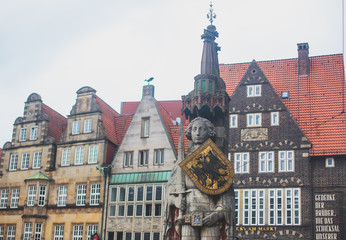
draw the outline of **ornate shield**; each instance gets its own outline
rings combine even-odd
[[[233,179],[234,174],[232,166],[230,162],[220,149],[218,148],[212,140],[209,139],[199,147],[196,151],[189,155],[186,159],[182,161],[179,165],[182,169],[189,177],[194,183],[198,189],[207,194],[212,195],[216,195],[221,193],[227,190],[231,186]]]

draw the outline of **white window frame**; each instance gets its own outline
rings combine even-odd
[[[63,148],[62,151],[61,166],[70,166],[71,162],[71,148]]]
[[[84,126],[83,133],[91,133],[92,131],[92,121],[93,123],[92,119],[85,119],[84,122]]]
[[[101,184],[97,183],[99,184],[91,184],[90,197],[90,205],[99,205],[100,200]]]
[[[294,172],[295,170],[295,156],[294,151],[290,150],[291,151],[280,151],[278,152],[279,166],[279,172]],[[291,155],[293,157],[288,157]]]
[[[333,167],[335,167],[335,162],[334,158],[326,158],[325,165],[326,168]]]
[[[87,228],[87,240],[92,240],[91,237],[94,233],[97,233],[98,229],[98,225],[88,225]]]
[[[249,225],[250,223],[250,190],[244,190],[243,193],[243,225]]]
[[[34,240],[41,240],[42,234],[42,223],[36,223],[35,226]]]
[[[1,190],[0,201],[0,208],[2,209],[7,208],[7,203],[8,199],[9,189],[3,189]]]
[[[258,127],[262,126],[262,113],[248,113],[250,114],[246,114],[247,118],[247,127]]]
[[[164,149],[155,149],[154,152],[154,165],[163,165],[164,163]]]
[[[20,193],[20,188],[13,188],[11,192],[11,201],[10,208],[18,208],[19,199]]]
[[[238,128],[238,115],[236,114],[232,114],[229,116],[230,128]]]
[[[42,158],[42,152],[40,151],[38,152],[34,152],[33,158],[33,162],[32,167],[33,169],[37,169],[41,168]]]
[[[75,152],[74,165],[83,165],[84,161],[84,150],[85,152],[84,146],[80,147],[76,147]]]
[[[126,151],[128,152],[124,152],[124,167],[133,167],[133,155],[134,155],[133,151]]]
[[[35,185],[30,185],[32,186],[28,186],[28,191],[27,202],[27,206],[34,206],[36,198],[37,186]]]
[[[27,133],[27,129],[28,128],[24,127],[20,129],[19,141],[21,142],[26,141]]]
[[[58,185],[57,194],[57,206],[66,206],[68,190],[68,186],[66,185],[60,185],[59,187]]]
[[[22,153],[21,164],[21,170],[24,170],[29,169],[30,157],[30,153]]]
[[[249,171],[250,153],[248,152],[243,152],[241,153],[234,153],[235,157],[234,155],[235,169],[235,173],[249,173],[250,169]]]
[[[33,140],[37,140],[38,136],[38,126],[32,126],[30,130],[30,138],[28,139]]]
[[[144,117],[146,118],[142,118],[141,134],[142,139],[143,138],[145,138],[149,137],[150,131],[150,118],[148,117]]]
[[[275,163],[274,156],[275,156],[273,151],[269,151],[271,152],[259,152],[259,173],[263,173],[274,172],[274,161]]]
[[[265,223],[265,191],[264,189],[258,189],[257,192],[258,192],[257,196],[258,202],[258,212],[257,216],[258,220],[258,225],[264,225]]]
[[[11,154],[10,158],[9,171],[16,171],[18,166],[18,154]]]
[[[87,185],[85,184],[79,184],[78,186],[77,184],[76,201],[76,205],[79,206],[85,206],[86,199]]]
[[[149,160],[149,150],[139,150],[138,153],[138,162],[139,166],[148,166]]]
[[[247,88],[247,97],[257,97],[261,96],[261,85],[248,85]]]
[[[47,186],[42,185],[40,186],[39,187],[39,191],[38,202],[38,206],[44,206],[45,204],[46,194]]]
[[[279,112],[271,112],[271,125],[274,126],[278,126],[280,121],[279,120],[279,116],[280,116]]]
[[[235,194],[235,211],[236,225],[239,225],[239,197],[240,191],[238,190],[234,190]]]
[[[98,162],[98,145],[92,145],[90,146],[89,147],[88,163],[89,164],[94,164]]]
[[[54,228],[54,240],[63,240],[64,234],[64,225],[55,225]]]
[[[83,225],[74,225],[73,228],[73,236],[72,240],[82,240],[83,236]]]
[[[0,240],[4,240],[4,226],[2,225],[0,225]]]
[[[23,240],[30,240],[32,235],[32,223],[30,222],[26,222],[25,224],[24,222],[24,227]]]
[[[6,240],[15,240],[16,234],[16,226],[14,225],[10,225],[9,227],[8,225],[7,232],[7,236]]]
[[[80,128],[81,122],[80,120],[76,120],[72,122],[72,135],[75,135],[80,134]]]

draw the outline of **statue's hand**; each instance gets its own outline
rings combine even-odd
[[[213,226],[220,218],[221,220],[222,214],[221,212],[214,212],[210,214],[203,218],[203,226],[207,226],[208,227]]]

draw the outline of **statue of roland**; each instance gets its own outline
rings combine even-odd
[[[233,228],[234,196],[234,192],[232,188],[218,195],[209,195],[200,191],[186,174],[180,169],[178,158],[178,162],[174,168],[171,176],[168,182],[166,192],[164,234],[164,239],[169,240],[228,240],[233,239]],[[201,117],[196,117],[189,125],[185,132],[186,136],[192,143],[189,148],[188,155],[192,153],[207,140],[215,137],[216,133],[214,125],[208,120]],[[202,223],[197,226],[191,223],[190,219],[195,219],[193,221]]]

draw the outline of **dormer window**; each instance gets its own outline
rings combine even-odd
[[[80,121],[73,121],[72,132],[73,135],[81,133],[80,132]]]
[[[20,131],[19,141],[26,141],[27,132],[27,128],[25,127],[26,128],[21,128]]]
[[[261,85],[249,85],[251,86],[247,86],[247,97],[257,97],[261,96]]]
[[[84,122],[84,131],[82,132],[87,133],[91,133],[92,131],[92,119],[86,119]]]
[[[282,91],[281,94],[282,99],[289,99],[289,91]]]
[[[30,140],[36,140],[38,135],[38,126],[33,126],[32,128],[31,126],[30,136]]]

